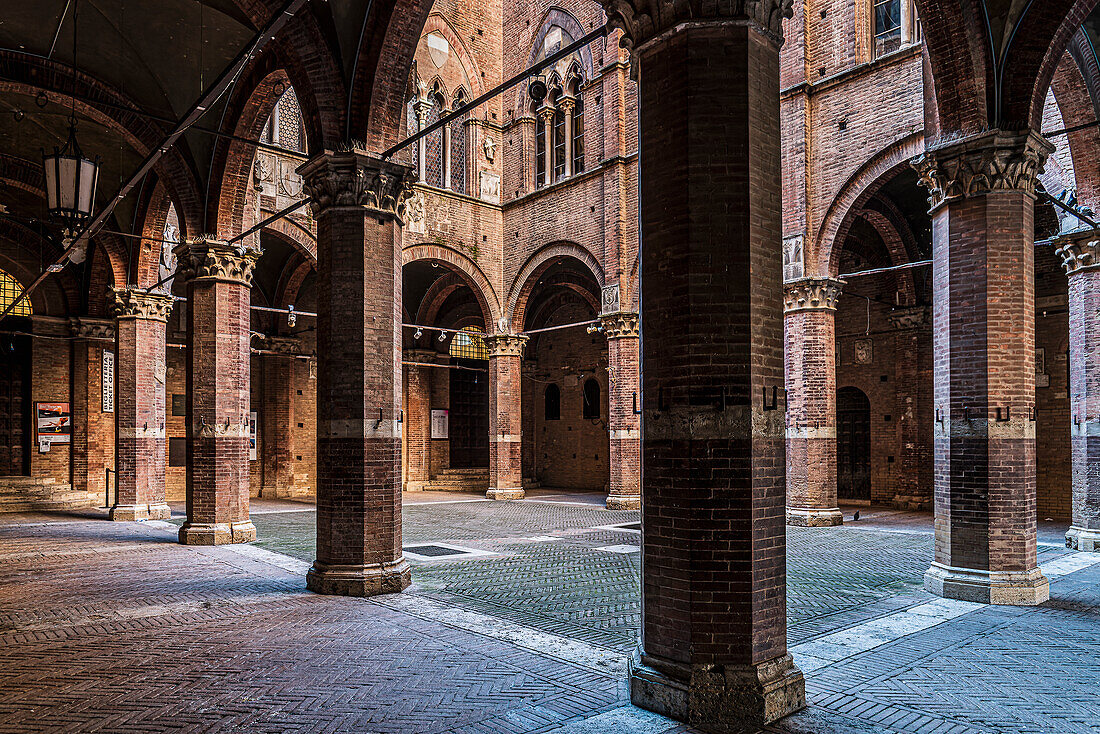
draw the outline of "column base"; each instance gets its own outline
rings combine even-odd
[[[524,499],[525,493],[524,488],[489,488],[486,493],[486,498],[493,500],[513,500]]]
[[[399,593],[411,584],[411,570],[407,561],[402,557],[396,561],[381,564],[359,565],[331,565],[315,560],[307,574],[306,585],[308,590],[321,594],[360,597],[369,597],[386,594]]]
[[[256,529],[253,523],[249,520],[244,522],[230,523],[194,523],[186,521],[179,531],[179,543],[186,545],[209,546],[250,542],[256,540]]]
[[[1021,572],[998,572],[950,567],[934,562],[925,575],[924,586],[928,592],[944,598],[989,604],[1025,606],[1036,606],[1049,600],[1049,582],[1039,568]]]
[[[139,521],[149,519],[149,507],[146,505],[138,505],[116,505],[111,508],[109,512],[109,519],[113,521]]]
[[[606,500],[606,508],[610,510],[639,510],[641,506],[641,499],[640,495],[609,495]]]
[[[686,723],[703,731],[717,733],[753,731],[806,707],[804,676],[788,655],[757,665],[734,666],[699,665],[684,671],[688,680],[678,680],[646,664],[652,661],[643,655],[642,665],[633,667],[630,678],[631,700],[634,705]]]
[[[1070,528],[1065,537],[1066,541],[1066,547],[1082,552],[1100,552],[1100,530],[1080,528],[1075,526]]]
[[[839,508],[818,509],[814,508],[786,508],[786,524],[790,526],[807,527],[826,527],[839,526],[843,524],[843,515]]]
[[[409,481],[404,484],[403,491],[413,492],[426,490],[430,482],[428,481]]]
[[[171,509],[166,503],[162,502],[160,503],[150,503],[148,506],[148,519],[153,520],[166,520],[171,518]]]

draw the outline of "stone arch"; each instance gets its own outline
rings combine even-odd
[[[586,35],[585,29],[575,16],[560,7],[555,6],[549,8],[545,13],[535,35],[532,39],[530,46],[527,68],[533,66],[538,60],[538,52],[551,28],[557,25],[565,30],[575,39],[579,40]],[[579,51],[585,81],[594,79],[594,69],[591,50],[589,46],[585,46]],[[521,85],[516,96],[516,109],[520,115],[531,107],[532,101],[527,92],[525,85]]]
[[[480,96],[484,91],[481,81],[480,68],[475,58],[469,51],[458,34],[452,28],[442,14],[433,11],[427,18],[423,28],[417,40],[432,32],[437,32],[444,37],[455,54],[471,88],[466,92],[472,92],[474,97]],[[458,86],[453,92],[458,92]]]
[[[434,281],[426,292],[416,315],[416,324],[430,326],[438,326],[439,312],[448,297],[458,290],[464,287],[469,287],[468,281],[461,274],[449,270],[447,274]],[[483,321],[482,327],[488,329],[491,323]],[[482,316],[484,320],[485,314],[483,310]],[[481,302],[479,298],[479,306]]]
[[[315,265],[317,261],[317,250],[316,237],[302,225],[285,217],[264,227],[263,231],[278,237],[290,245],[310,263]]]
[[[885,245],[890,256],[892,265],[896,266],[906,264],[909,260],[908,250],[903,237],[897,226],[886,214],[871,208],[864,208],[858,212],[858,216],[874,228]],[[892,273],[899,290],[904,294],[906,301],[905,305],[915,305],[916,294],[911,270],[903,270]]]
[[[594,277],[598,289],[602,289],[606,283],[604,271],[596,258],[587,250],[573,242],[559,242],[546,245],[530,257],[517,274],[509,293],[507,304],[507,310],[513,328],[523,325],[527,302],[540,275],[557,260],[568,258],[580,263]]]
[[[498,297],[489,280],[481,269],[470,258],[444,246],[428,244],[417,244],[402,249],[402,267],[417,261],[438,262],[463,279],[473,292],[481,308],[487,333],[493,333],[501,315]]]
[[[814,271],[806,275],[836,275],[839,264],[839,252],[843,245],[846,224],[850,223],[850,214],[860,208],[893,175],[906,168],[911,160],[925,150],[924,134],[918,132],[909,135],[895,142],[864,163],[842,187],[831,203],[822,221],[815,244],[815,258],[812,264]]]
[[[1064,56],[1052,79],[1051,85],[1065,128],[1073,130],[1064,136],[1069,148],[1079,200],[1095,210],[1100,206],[1100,131],[1096,125],[1098,120],[1095,101],[1089,92],[1090,87],[1085,74],[1097,73],[1100,83],[1100,73],[1095,70],[1095,57],[1090,53],[1093,68],[1086,67],[1085,72],[1070,54]]]

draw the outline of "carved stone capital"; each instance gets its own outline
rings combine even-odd
[[[295,357],[302,353],[302,344],[300,339],[296,337],[272,335],[265,335],[257,339],[257,348],[262,351],[278,356],[284,356]]]
[[[536,112],[540,120],[544,122],[552,122],[557,110],[556,107],[547,100],[542,103],[538,108]]]
[[[484,337],[491,358],[496,357],[513,357],[522,358],[528,340],[528,336],[507,334],[498,334]]]
[[[600,329],[609,340],[625,338],[638,338],[640,333],[639,328],[639,314],[630,312],[614,312],[600,315]]]
[[[177,246],[173,250],[178,262],[177,278],[181,278],[186,281],[204,279],[240,283],[251,288],[254,266],[261,253],[258,248],[236,246],[209,236],[202,236]]]
[[[439,354],[433,350],[427,350],[420,349],[416,350],[408,350],[403,353],[403,360],[407,362],[412,362],[422,364],[431,364],[436,363]]]
[[[167,322],[174,304],[174,299],[171,295],[153,293],[134,287],[111,287],[108,297],[108,312],[118,320],[129,319],[141,319]]]
[[[893,311],[887,316],[892,327],[898,330],[906,330],[919,328],[927,323],[929,314],[927,307],[921,306],[916,307],[900,308]]]
[[[557,105],[563,112],[567,114],[571,112],[576,108],[577,98],[569,94],[563,94],[558,97]]]
[[[297,171],[304,180],[304,189],[310,200],[311,209],[315,218],[334,208],[345,207],[361,207],[375,217],[395,220],[399,225],[404,226],[405,201],[412,195],[412,186],[417,177],[416,171],[408,166],[353,148],[348,150],[325,151],[299,167]]]
[[[702,23],[713,21],[743,20],[752,22],[774,38],[778,43],[782,43],[782,20],[793,15],[793,0],[724,0],[718,3],[707,0],[681,0],[677,2],[666,0],[600,0],[607,14],[609,26],[623,30],[621,45],[627,48],[637,48],[678,24],[687,22]]]
[[[1062,260],[1062,264],[1067,276],[1072,276],[1082,272],[1100,269],[1100,230],[1091,229],[1085,231],[1068,233],[1059,237],[1055,240],[1056,253]]]
[[[784,283],[784,313],[803,311],[835,310],[837,301],[846,282],[835,278],[820,278],[810,277]]]
[[[1032,131],[1017,133],[996,130],[963,139],[942,141],[911,162],[920,179],[920,183],[930,192],[929,202],[932,211],[953,200],[983,195],[992,191],[1015,190],[1034,195],[1039,175],[1043,172],[1046,159],[1056,148],[1040,135]]]
[[[72,336],[79,339],[100,340],[114,340],[116,336],[115,325],[113,321],[84,317],[74,317],[69,319],[70,331]]]

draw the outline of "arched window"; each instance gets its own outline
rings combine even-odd
[[[21,294],[23,289],[15,278],[0,269],[0,312],[6,310],[11,303]],[[32,311],[29,299],[24,299],[8,314],[11,316],[22,316],[26,317],[32,315]]]
[[[261,142],[267,143],[298,152],[304,152],[305,148],[304,123],[301,112],[299,102],[293,88],[287,88],[275,105],[261,135]]]
[[[442,188],[444,179],[443,140],[443,129],[437,129],[426,137],[426,153],[425,184],[437,188]],[[425,128],[438,122],[442,116],[443,100],[441,93],[435,92],[429,97],[430,105],[424,125]]]
[[[451,152],[450,169],[450,188],[457,193],[466,194],[466,130],[465,123],[469,114],[463,114],[450,123]],[[467,101],[464,90],[459,89],[455,96],[452,109],[457,111],[466,105]]]
[[[572,142],[573,150],[573,174],[584,172],[584,108],[582,96],[578,93],[573,116],[573,138]]]
[[[552,384],[547,386],[544,393],[544,414],[545,420],[560,420],[560,390],[556,384]]]
[[[586,419],[598,419],[601,417],[600,400],[600,385],[596,379],[590,378],[584,384],[582,392],[583,396],[583,401],[582,416]]]
[[[449,352],[450,356],[464,359],[489,360],[488,348],[485,342],[483,331],[476,326],[466,326],[452,337]]]

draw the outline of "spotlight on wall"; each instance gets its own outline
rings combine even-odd
[[[414,335],[414,339],[420,339],[422,336],[422,330],[418,328],[415,332]]]
[[[439,341],[442,342],[446,341],[446,333],[441,331],[439,337]]]
[[[547,81],[543,75],[537,75],[532,77],[528,85],[528,92],[533,101],[540,102],[547,97],[548,91]]]
[[[288,327],[294,327],[296,324],[296,315],[293,305],[288,305],[288,318],[287,316]]]

